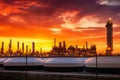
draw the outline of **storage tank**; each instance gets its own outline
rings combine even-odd
[[[62,72],[70,72],[79,71],[83,71],[84,69],[84,60],[87,58],[61,58],[55,57],[57,58],[50,58],[44,62],[44,69],[45,71],[49,71]]]
[[[4,61],[8,59],[9,58],[0,58],[0,68],[3,68],[3,65]]]
[[[120,73],[120,63],[119,59],[120,61],[120,56],[105,56],[103,57],[98,57],[97,60],[97,70],[96,67],[96,57],[92,57],[85,60],[85,71],[88,72],[92,72],[105,73]]]
[[[27,60],[26,60],[26,57],[15,57],[15,58],[10,58],[4,62],[4,69],[7,69],[7,70],[42,70],[43,69],[43,59],[40,58],[36,58],[36,57],[28,57]],[[26,61],[27,61],[27,62]],[[27,66],[27,67],[26,67]]]

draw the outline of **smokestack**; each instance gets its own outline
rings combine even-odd
[[[10,53],[8,54],[12,54],[12,39],[10,39],[8,52]]]
[[[28,45],[26,45],[26,54],[28,54]]]
[[[12,39],[10,39],[9,47],[9,51],[11,51],[12,45]]]
[[[66,44],[64,40],[63,43],[63,48],[66,48]]]
[[[59,48],[63,47],[62,46],[60,41],[59,44]]]
[[[56,45],[56,38],[54,38],[54,48]]]
[[[1,53],[4,54],[4,42],[2,42],[2,44]]]
[[[78,45],[76,45],[76,50],[78,47]]]
[[[17,49],[19,52],[19,42],[17,42]]]
[[[36,43],[32,42],[32,53],[35,53],[35,44]]]
[[[24,43],[22,43],[22,53],[24,53]]]
[[[31,53],[31,49],[29,49],[29,53]]]

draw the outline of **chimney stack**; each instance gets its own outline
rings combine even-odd
[[[59,44],[59,48],[63,47],[62,46],[60,41]]]
[[[54,38],[54,48],[56,45],[56,38]]]
[[[12,39],[10,39],[8,52],[10,53],[8,54],[12,54]]]
[[[17,42],[17,51],[19,51],[19,42]]]
[[[88,48],[88,42],[86,40],[86,51]]]
[[[66,48],[66,44],[64,40],[63,43],[63,48]]]
[[[34,55],[35,51],[35,44],[36,43],[32,42],[32,52]]]
[[[12,39],[10,39],[9,47],[9,51],[11,51],[12,45]]]
[[[22,53],[24,53],[24,43],[22,43]]]
[[[1,53],[4,54],[4,42],[2,42],[2,44]]]
[[[28,45],[26,45],[26,54],[28,54]]]

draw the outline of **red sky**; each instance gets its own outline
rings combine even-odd
[[[119,11],[120,5],[119,5],[115,2],[111,4],[109,4],[109,2],[106,3],[107,0],[57,0],[0,0],[0,37],[1,41],[9,42],[9,39],[12,38],[15,45],[16,43],[17,45],[16,41],[24,42],[27,44],[31,44],[28,42],[34,41],[39,44],[37,46],[39,50],[39,47],[43,47],[45,49],[50,50],[53,44],[52,43],[54,38],[57,38],[57,42],[65,40],[66,41],[68,45],[79,45],[80,47],[84,46],[86,41],[88,41],[89,45],[96,44],[97,46],[98,51],[105,51],[106,45],[106,31],[105,24],[109,17],[111,17],[113,21],[114,25],[113,24],[114,30],[113,34],[114,42],[114,51],[116,52],[120,52],[119,48],[120,46],[120,9]]]

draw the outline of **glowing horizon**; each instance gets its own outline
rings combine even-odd
[[[5,42],[4,43],[5,48],[4,46],[5,53],[7,50],[8,52],[8,45],[11,38],[12,40],[12,49],[14,52],[17,51],[17,42],[21,43],[20,44],[20,51],[22,48],[22,43],[26,44],[24,45],[25,49],[26,52],[26,45],[28,45],[29,50],[32,50],[32,42],[35,42],[35,51],[39,51],[40,52],[41,47],[43,51],[44,52],[48,52],[53,49],[51,48],[54,46],[53,42],[54,44],[53,39],[51,40],[41,39],[37,39],[23,38],[14,38],[0,37],[0,42]],[[99,45],[97,45],[94,43],[88,43],[88,45],[89,49],[91,45],[95,44],[97,47],[97,52],[100,53],[104,54],[107,46],[105,45],[107,44],[102,44],[98,42],[97,44]],[[117,53],[118,54],[119,53],[119,49],[120,45],[118,44],[114,46],[114,48],[113,53]],[[67,47],[72,45],[73,46],[75,47],[77,44],[71,44],[71,42],[69,41],[67,42],[66,40],[67,46]],[[78,45],[79,48],[83,48],[81,47],[85,46],[85,42],[82,42],[81,45]],[[58,42],[63,42],[61,41],[57,41],[57,45],[58,47]],[[75,42],[78,43],[80,42]],[[2,43],[0,45],[1,46]]]
[[[18,40],[21,44],[23,42],[31,48],[32,41],[36,42],[36,50],[39,51],[41,47],[45,51],[49,51],[52,49],[53,43],[53,39],[56,38],[58,42],[62,41],[66,41],[66,42],[68,46],[73,45],[73,46],[77,45],[80,47],[84,46],[86,41],[88,42],[89,46],[93,44],[97,45],[97,51],[102,53],[105,52],[106,48],[106,28],[105,26],[107,21],[109,17],[111,17],[113,22],[113,43],[114,53],[120,53],[119,46],[120,48],[120,22],[119,24],[120,18],[120,13],[119,9],[120,5],[109,5],[109,3],[105,4],[102,3],[106,1],[104,0],[91,0],[91,2],[88,1],[90,0],[75,0],[77,1],[69,0],[48,0],[50,1],[44,0],[21,0],[23,1],[17,0],[1,0],[0,3],[0,49],[1,47],[1,42],[4,41],[5,43],[5,49],[7,52],[9,40],[12,39],[13,41],[13,51],[17,50],[16,49],[17,42]]]

